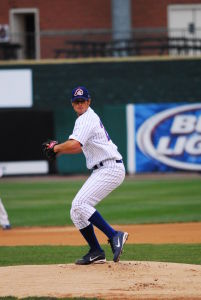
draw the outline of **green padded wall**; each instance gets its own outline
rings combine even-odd
[[[62,63],[36,63],[0,65],[0,69],[18,68],[31,68],[33,72],[34,104],[34,108],[38,109],[45,108],[54,109],[59,107],[62,108],[66,107],[71,96],[71,92],[72,88],[78,85],[85,85],[89,90],[94,101],[94,106],[98,105],[125,104],[132,102],[138,103],[143,102],[180,102],[191,101],[195,102],[201,100],[201,91],[200,87],[201,81],[201,58],[195,58],[187,59],[181,58],[170,60],[171,59],[133,60],[131,59],[126,61],[122,60],[106,62],[95,62],[69,63],[65,61]]]
[[[155,58],[133,58],[105,61],[100,59],[88,62],[84,60],[80,63],[66,61],[32,62],[15,63],[9,62],[0,64],[0,70],[4,69],[21,69],[28,68],[32,69],[33,79],[33,94],[34,104],[32,109],[36,111],[46,110],[54,113],[54,118],[55,138],[61,141],[66,140],[72,131],[76,117],[72,109],[70,101],[72,88],[79,85],[83,85],[88,88],[92,97],[92,106],[100,116],[111,138],[117,145],[124,158],[125,165],[127,152],[126,147],[127,143],[126,136],[126,122],[125,105],[129,103],[172,102],[201,102],[201,58],[197,57],[188,58],[180,57],[172,59],[170,58]],[[83,173],[87,172],[83,155],[70,155],[62,156],[57,159],[57,169],[59,173]]]
[[[140,61],[100,63],[67,64],[53,65],[42,65],[34,66],[34,98],[36,107],[47,106],[51,107],[60,106],[65,107],[66,103],[71,96],[71,89],[78,85],[83,85],[88,88],[96,105],[107,104],[126,104],[130,102],[180,102],[191,101],[195,102],[201,100],[201,91],[200,87],[201,81],[201,60],[196,60],[160,61]]]

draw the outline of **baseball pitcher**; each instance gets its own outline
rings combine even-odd
[[[85,155],[87,168],[92,171],[90,176],[79,191],[73,200],[70,215],[73,222],[76,227],[80,232],[88,244],[90,249],[88,253],[75,262],[79,265],[85,265],[95,263],[102,263],[106,261],[105,253],[98,241],[94,231],[94,225],[107,236],[114,256],[113,258],[114,262],[118,262],[123,249],[124,244],[129,236],[127,232],[117,231],[108,224],[96,209],[96,205],[123,182],[125,175],[125,169],[121,155],[118,151],[117,146],[112,142],[99,117],[90,106],[91,102],[91,98],[86,87],[80,86],[72,90],[72,96],[71,100],[72,106],[78,117],[75,123],[73,131],[68,140],[62,143],[55,141],[48,141],[43,144],[43,150],[49,160],[53,160],[59,154],[74,154],[82,152]]]

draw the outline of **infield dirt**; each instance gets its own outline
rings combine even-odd
[[[53,265],[35,265],[0,267],[0,297],[9,296],[15,296],[20,298],[34,296],[45,296],[62,298],[67,297],[94,297],[102,299],[146,299],[150,300],[165,299],[177,300],[186,299],[192,300],[201,299],[201,266],[197,265],[155,262],[141,262],[137,261],[127,262],[123,261],[118,263],[108,262],[101,265],[77,266],[73,264]],[[127,225],[115,226],[116,229],[125,230],[129,232],[129,238],[128,243],[150,243],[154,244],[159,243],[201,243],[201,223],[182,223],[178,224],[133,225]],[[14,228],[8,231],[0,231],[0,246],[25,245],[83,245],[84,243],[78,231],[73,227],[34,227],[30,228]],[[96,232],[102,244],[107,242],[104,236],[100,232]]]
[[[175,243],[201,243],[201,221],[196,223],[184,223],[162,224],[129,225],[113,226],[117,230],[127,231],[129,234],[129,238],[127,242],[131,244],[150,243],[154,244]],[[0,230],[0,246],[32,245],[82,245],[86,244],[76,227],[66,226],[64,227],[21,227],[6,231]],[[107,238],[100,231],[96,231],[97,236],[101,243],[107,243]]]

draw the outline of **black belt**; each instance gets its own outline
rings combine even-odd
[[[95,170],[103,166],[104,165],[103,162],[100,162],[100,163],[96,165],[91,169]],[[114,162],[119,163],[123,163],[123,162],[122,158],[121,160],[117,160]]]

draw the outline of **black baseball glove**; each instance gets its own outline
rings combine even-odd
[[[54,151],[54,146],[60,143],[57,142],[59,141],[49,140],[45,142],[42,145],[42,151],[46,158],[50,161],[54,161],[56,157],[56,153]]]

